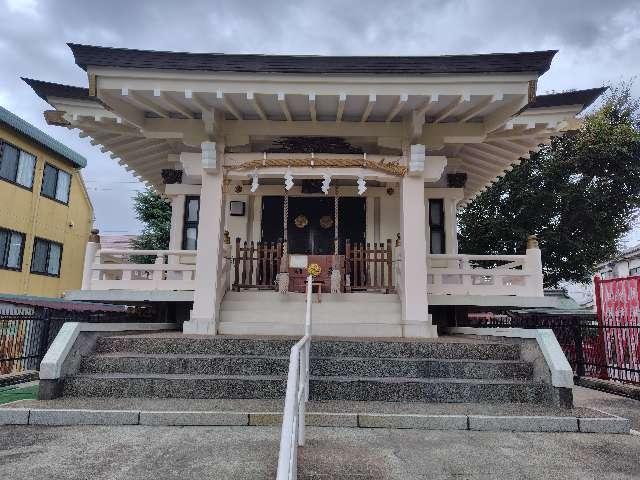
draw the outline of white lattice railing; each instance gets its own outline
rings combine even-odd
[[[309,394],[309,356],[311,345],[311,328],[312,276],[307,276],[306,297],[305,334],[291,349],[289,363],[283,420],[282,424],[277,475],[277,480],[295,480],[297,476],[297,446],[304,446],[305,440],[305,409]]]
[[[192,250],[142,250],[120,249],[97,249],[93,261],[89,266],[83,281],[83,289],[92,290],[110,290],[114,289],[137,290],[195,290],[195,264],[196,252]],[[154,263],[140,263],[142,257],[152,257]]]
[[[536,297],[543,296],[542,271],[540,256],[540,249],[527,249],[527,255],[475,255],[453,254],[429,255],[427,261],[428,283],[428,293],[440,295],[499,295]]]

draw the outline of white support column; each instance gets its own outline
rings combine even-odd
[[[91,281],[93,277],[93,272],[92,267],[95,261],[96,254],[101,249],[99,231],[98,229],[92,229],[87,243],[85,249],[82,283],[81,290],[91,290]]]
[[[172,196],[171,201],[171,224],[170,231],[169,250],[178,250],[182,249],[184,219],[185,213],[185,204],[186,196],[182,194]],[[172,263],[171,258],[169,263]]]
[[[530,274],[529,295],[536,297],[544,297],[544,292],[543,277],[542,268],[541,253],[537,239],[535,235],[530,235],[527,240],[526,259],[527,270]]]
[[[184,333],[216,335],[217,310],[221,299],[217,298],[218,290],[219,271],[221,267],[223,236],[224,206],[223,189],[223,174],[217,167],[217,159],[216,144],[212,142],[202,142],[202,163],[203,167],[198,234],[198,245],[197,250],[194,301],[190,320],[184,323],[183,328]]]
[[[171,196],[171,220],[169,246],[169,250],[181,250],[182,248],[184,226],[185,204],[186,195],[181,194]],[[176,280],[183,278],[183,272],[167,272],[168,279]],[[168,264],[175,265],[180,263],[180,256],[176,255],[168,255]]]
[[[444,203],[445,240],[446,254],[458,254],[457,226],[457,208],[456,210],[457,199],[453,198],[444,198]]]
[[[401,233],[402,253],[400,257],[400,273],[403,277],[399,279],[401,287],[400,292],[405,337],[437,337],[437,329],[431,322],[431,318],[428,312],[427,295],[426,216],[423,174],[413,176],[409,175],[403,178],[401,184]]]

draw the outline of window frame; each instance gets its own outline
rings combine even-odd
[[[16,234],[20,235],[22,239],[19,259],[20,257],[19,267],[10,267],[4,264],[5,263],[5,259],[8,255],[10,246],[10,236],[5,247],[5,251],[0,253],[0,269],[12,271],[21,272],[24,264],[24,253],[26,241],[26,234],[15,230],[0,227],[0,231],[6,232],[9,234]]]
[[[194,251],[197,250],[198,243],[200,211],[201,205],[200,196],[196,195],[189,195],[185,197],[183,221],[182,236],[182,250],[189,250],[186,248],[187,236],[187,230],[191,228],[195,228],[196,232],[196,242],[195,246]],[[197,220],[193,221],[188,220],[189,211],[188,207],[191,200],[197,200],[198,204],[197,213]]]
[[[35,181],[35,175],[38,158],[36,155],[26,150],[20,148],[16,145],[10,142],[0,138],[0,165],[2,162],[2,158],[4,151],[4,146],[8,145],[14,148],[18,151],[18,161],[16,165],[15,180],[11,180],[4,177],[0,176],[0,180],[1,180],[29,191],[33,192]],[[18,171],[19,169],[20,151],[30,155],[34,158],[33,166],[31,174],[31,186],[29,187],[17,182]]]
[[[43,169],[41,187],[40,194],[41,196],[54,201],[60,204],[67,206],[69,205],[70,197],[70,193],[72,181],[72,174],[46,161]],[[55,186],[56,190],[53,196],[44,193],[44,187],[45,171],[48,166],[56,170],[55,182]],[[67,192],[67,201],[65,202],[56,198],[58,191],[58,179],[61,171],[69,176],[69,180]]]
[[[445,224],[446,226],[445,212],[444,199],[428,199],[428,209],[427,216],[428,214],[429,234],[429,248],[430,254],[434,254],[432,241],[431,232],[436,231],[441,232],[442,244],[442,250],[441,254],[446,254],[446,231]],[[432,204],[438,204],[440,209],[440,214],[441,221],[438,225],[432,222],[432,217],[431,212]]]
[[[40,237],[34,237],[32,249],[32,253],[30,269],[30,273],[33,274],[46,276],[54,278],[60,278],[61,274],[63,253],[64,247],[62,243]],[[33,270],[33,262],[35,254],[36,244],[37,246],[38,241],[47,242],[47,247],[46,262],[44,272],[36,271]],[[58,245],[60,248],[58,272],[57,274],[52,274],[48,272],[49,266],[51,246],[53,244]]]

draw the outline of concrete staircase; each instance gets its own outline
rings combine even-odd
[[[347,340],[314,339],[311,356],[310,396],[312,400],[329,400],[511,403],[516,402],[547,404],[552,402],[552,386],[534,380],[532,365],[521,360],[520,346],[516,344],[449,341]],[[288,339],[272,339],[221,337],[204,338],[181,336],[123,336],[99,337],[94,353],[82,359],[79,371],[64,381],[64,396],[191,398],[250,398],[259,399],[282,398],[285,392],[289,350],[295,341]]]
[[[313,335],[321,336],[360,337],[402,337],[401,312],[401,305],[397,294],[367,293],[353,293],[346,295],[336,295],[323,293],[320,297],[321,301],[313,304]],[[292,294],[284,295],[271,291],[267,292],[247,291],[245,292],[227,292],[221,306],[219,332],[224,335],[284,335],[299,336],[303,335],[303,323],[305,308],[305,294]],[[347,317],[344,312],[349,312]]]

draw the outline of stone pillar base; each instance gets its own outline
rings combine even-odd
[[[183,322],[183,334],[189,334],[210,335],[215,336],[217,332],[216,331],[215,319],[209,318],[198,318],[192,316],[190,320]]]
[[[437,326],[431,323],[431,315],[428,315],[428,321],[407,322],[403,324],[403,338],[438,338]]]

